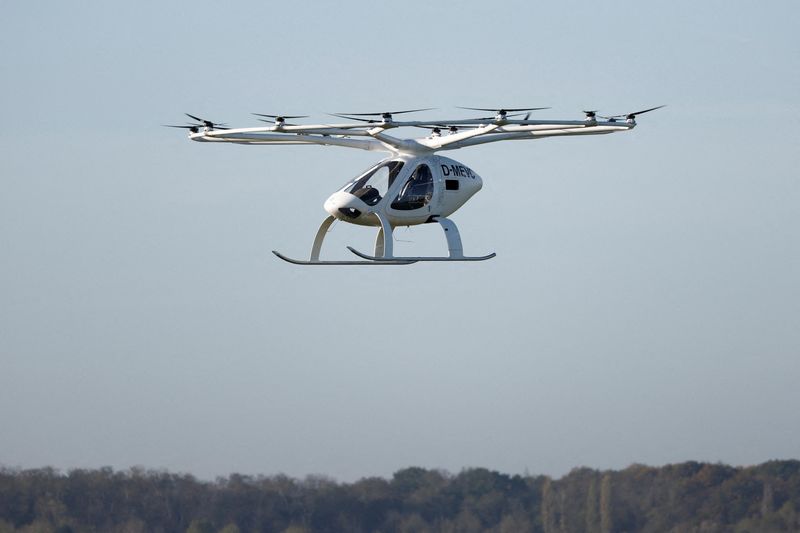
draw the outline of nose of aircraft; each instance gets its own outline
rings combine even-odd
[[[341,220],[348,221],[353,221],[363,214],[367,212],[369,208],[366,203],[352,194],[340,191],[334,194],[325,201],[324,208],[329,214]]]

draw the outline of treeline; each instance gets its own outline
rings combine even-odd
[[[51,468],[28,470],[0,468],[0,533],[162,532],[166,533],[323,532],[467,532],[490,531],[507,533],[722,532],[800,531],[800,461],[771,461],[758,466],[744,467],[689,462],[656,468],[636,464],[621,471],[599,471],[586,468],[576,469],[557,481],[546,476],[511,476],[482,468],[468,469],[454,475],[436,470],[409,468],[396,472],[391,479],[366,478],[353,483],[338,483],[328,478],[313,476],[300,480],[284,476],[245,476],[237,474],[211,482],[201,481],[189,475],[139,469],[115,471],[110,468],[61,472]]]

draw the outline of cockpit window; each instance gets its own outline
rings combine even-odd
[[[426,164],[421,164],[416,168],[414,172],[408,180],[403,186],[398,195],[392,203],[391,208],[398,210],[412,210],[421,208],[429,203],[433,195],[434,186],[433,177],[430,169]]]
[[[358,197],[369,205],[374,206],[383,198],[400,172],[404,164],[402,161],[390,161],[374,168],[358,178],[351,184],[342,189]]]

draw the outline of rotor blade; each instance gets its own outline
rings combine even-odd
[[[646,113],[655,110],[665,107],[667,105],[661,105],[655,107],[632,113],[629,113],[629,115],[638,115]]]
[[[217,128],[220,126],[229,126],[225,123],[216,123],[209,120],[205,119],[192,115],[188,113],[184,113],[189,117],[201,123],[201,126],[211,125],[213,128],[224,129],[226,128]]]
[[[655,107],[631,113],[627,113],[615,115],[607,116],[603,116],[600,118],[607,118],[605,119],[616,118],[623,118],[634,117],[638,115],[662,108],[667,106],[665,105],[661,105]]]
[[[417,112],[432,110],[436,109],[434,108],[422,108],[420,109],[407,110],[395,111],[390,111],[387,113],[392,114],[401,114]]]
[[[519,108],[483,108],[463,107],[457,106],[458,109],[473,110],[479,111],[496,112],[504,111],[509,112],[521,112],[542,110],[546,109],[550,109],[550,107]]]
[[[256,113],[252,113],[253,115],[271,118],[278,119],[276,118],[293,119],[304,118],[308,118],[308,116],[302,115],[304,116],[282,115],[275,115]]]
[[[258,120],[265,123],[270,124],[284,126],[296,126],[299,124],[290,123],[283,121],[285,122],[279,122],[281,123],[272,120],[264,119],[256,119]],[[221,128],[224,129],[229,129],[227,128]]]
[[[381,116],[385,114],[391,114],[389,115],[426,111],[436,109],[434,108],[421,108],[423,109],[418,109],[395,111],[388,111],[373,113],[335,113],[332,115],[337,116],[349,115],[352,116]]]
[[[470,120],[479,121],[488,121],[492,122],[496,120],[496,116],[491,116],[493,117],[478,117]],[[525,113],[509,113],[504,116],[509,117],[521,116]],[[530,113],[526,114],[530,116]]]
[[[380,116],[384,113],[332,113],[332,115],[336,116],[343,117],[346,115],[353,116]]]
[[[335,116],[341,118],[343,118],[356,121],[368,123],[377,123],[377,121],[375,120],[369,119],[357,118],[353,116],[349,116],[344,114],[340,114],[332,113],[331,116]],[[358,115],[361,116],[371,116],[371,114],[365,114],[363,115]]]
[[[178,128],[187,129],[195,129],[203,126],[187,125],[163,125],[161,126],[168,127]]]

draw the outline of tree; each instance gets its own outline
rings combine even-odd
[[[298,525],[290,525],[290,526],[283,530],[282,533],[310,533],[310,531],[306,528],[302,526]]]
[[[556,522],[556,498],[550,477],[545,477],[542,487],[541,516],[542,525],[545,533],[557,533]]]
[[[534,528],[529,517],[520,509],[516,509],[508,514],[504,515],[498,527],[498,533],[532,533]]]
[[[17,530],[18,533],[55,533],[55,527],[46,520],[39,519]]]
[[[774,505],[774,497],[772,485],[769,481],[764,481],[763,488],[762,501],[760,510],[762,517],[765,517],[773,511]]]
[[[146,525],[143,521],[136,519],[130,519],[123,523],[116,526],[113,530],[114,533],[147,533],[148,529]]]
[[[612,509],[611,477],[609,473],[607,473],[602,477],[600,492],[600,516],[601,533],[611,533],[613,528]]]
[[[597,478],[593,476],[588,486],[585,509],[585,529],[586,533],[598,533],[600,529],[600,521],[598,505]]]
[[[196,519],[191,522],[185,533],[215,533],[215,529],[212,524],[208,521],[203,519]]]
[[[575,469],[557,481],[545,476],[524,479],[481,468],[468,469],[455,476],[434,470],[412,468],[399,471],[392,480],[371,477],[349,485],[316,475],[302,481],[283,476],[270,477],[233,475],[208,483],[189,476],[141,469],[119,472],[107,468],[96,470],[75,470],[66,475],[54,469],[11,470],[0,467],[0,533],[55,533],[84,532],[143,533],[147,531],[205,533],[234,533],[260,531],[307,533],[314,531],[439,531],[443,532],[490,531],[497,533],[541,531],[545,533],[635,531],[650,533],[689,531],[704,533],[774,531],[800,532],[800,461],[772,461],[759,466],[735,468],[723,465],[691,462],[657,468],[634,465],[620,472]]]

